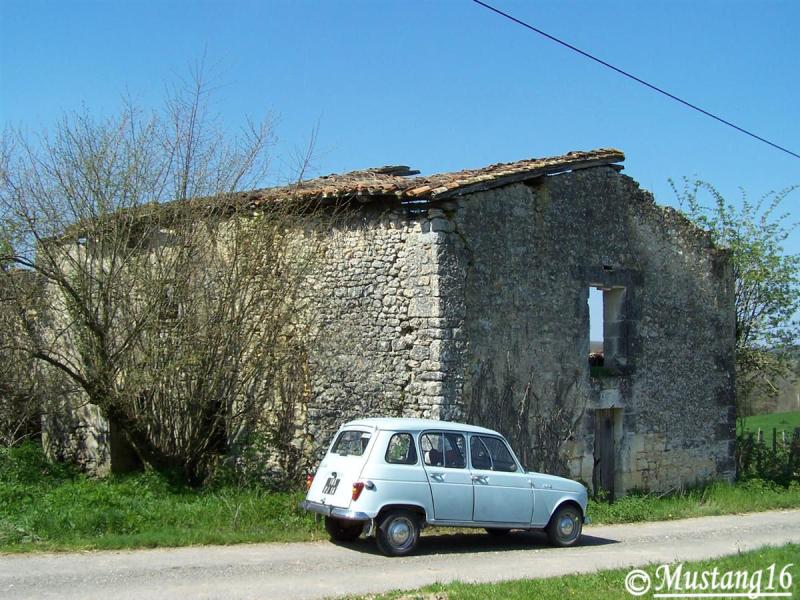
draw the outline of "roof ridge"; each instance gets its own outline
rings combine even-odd
[[[612,148],[602,148],[590,151],[572,151],[560,156],[528,159],[504,163],[496,163],[483,167],[423,176],[406,165],[389,165],[324,176],[299,182],[290,186],[257,190],[247,195],[254,205],[289,197],[311,200],[332,200],[357,198],[362,201],[390,197],[401,200],[441,200],[448,197],[485,190],[538,177],[572,170],[619,163],[625,160],[623,152]]]

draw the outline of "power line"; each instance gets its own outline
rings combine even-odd
[[[721,117],[714,114],[671,93],[605,61],[564,41],[533,26],[480,0],[471,0],[475,3],[532,31],[539,34],[612,70],[692,109],[716,120],[736,130],[771,146],[800,160],[800,155],[788,149],[770,141]]]

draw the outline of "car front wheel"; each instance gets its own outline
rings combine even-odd
[[[351,542],[356,540],[361,534],[363,527],[363,523],[358,521],[351,521],[325,516],[325,528],[332,540],[344,542]]]
[[[580,510],[574,506],[569,504],[560,507],[553,515],[546,529],[549,541],[552,545],[563,547],[572,546],[576,544],[581,534],[582,528],[582,515]]]
[[[389,513],[381,522],[378,528],[376,536],[377,544],[382,553],[388,556],[403,556],[412,553],[418,545],[420,532],[419,517],[414,513],[407,510],[396,510]]]

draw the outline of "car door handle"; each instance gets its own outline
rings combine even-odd
[[[472,475],[471,477],[472,481],[477,481],[483,483],[488,483],[488,478],[487,476],[479,475]]]
[[[444,480],[444,475],[436,473],[433,473],[429,475],[432,479],[438,482],[443,482]]]

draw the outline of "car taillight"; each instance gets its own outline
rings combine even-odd
[[[312,487],[314,476],[310,474],[308,474],[306,478],[306,482],[307,492]]]
[[[358,500],[365,486],[363,482],[354,482],[352,488],[352,500],[354,501]]]

